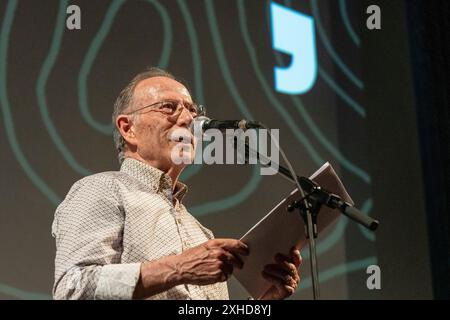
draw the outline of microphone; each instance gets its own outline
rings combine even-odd
[[[217,129],[221,130],[232,129],[240,129],[244,130],[258,128],[262,128],[261,124],[256,121],[251,121],[243,119],[241,120],[219,120],[211,119],[205,116],[200,116],[196,118],[192,122],[190,126],[191,131],[194,132],[194,128],[200,128],[202,132],[204,132],[209,129]]]

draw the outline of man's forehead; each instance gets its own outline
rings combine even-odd
[[[189,92],[186,87],[177,81],[173,79],[166,77],[154,77],[143,80],[137,85],[134,93],[142,98],[155,98],[157,99],[163,96],[170,95],[180,95],[184,98],[189,99],[191,98]]]

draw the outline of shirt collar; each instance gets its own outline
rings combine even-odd
[[[128,174],[150,188],[150,190],[156,193],[161,193],[171,200],[174,198],[181,202],[187,192],[188,189],[186,185],[178,181],[176,184],[174,192],[172,194],[172,181],[170,177],[162,171],[143,162],[132,158],[125,158],[121,166],[120,171]]]

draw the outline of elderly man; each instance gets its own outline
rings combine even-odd
[[[188,131],[190,124],[200,113],[199,107],[194,103],[186,87],[165,71],[155,68],[151,68],[135,77],[120,94],[115,104],[113,119],[115,127],[114,138],[121,164],[120,171],[99,173],[84,178],[74,184],[65,199],[56,210],[52,231],[56,239],[55,279],[53,294],[56,299],[228,299],[226,281],[235,268],[242,268],[241,256],[249,254],[249,248],[238,239],[214,239],[211,231],[201,225],[186,209],[181,202],[188,188],[177,180],[186,165],[184,161],[177,165],[173,160],[172,151],[177,144],[183,143],[179,156],[193,159],[195,152],[195,140]],[[260,299],[282,299],[292,294],[298,286],[299,280],[297,269],[301,262],[300,253],[293,249],[288,256],[279,254],[274,258],[274,263],[266,266],[262,274],[273,286]]]

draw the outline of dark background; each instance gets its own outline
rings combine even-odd
[[[119,169],[109,127],[113,103],[118,93],[135,74],[149,66],[160,66],[187,80],[196,100],[207,105],[209,116],[220,119],[246,118],[257,119],[280,131],[280,141],[298,173],[309,176],[326,161],[332,163],[358,207],[381,221],[380,229],[373,235],[343,217],[335,227],[320,235],[318,246],[322,297],[326,299],[413,299],[448,298],[449,252],[448,240],[449,130],[447,79],[448,57],[443,51],[448,39],[447,4],[441,1],[290,1],[276,1],[315,18],[319,68],[318,78],[312,90],[298,97],[279,94],[273,88],[273,66],[289,64],[290,57],[272,51],[268,1],[250,0],[79,1],[0,1],[1,30],[0,49],[0,100],[3,127],[0,137],[0,252],[0,299],[50,299],[53,277],[54,241],[50,233],[54,210],[75,181],[90,173]],[[219,237],[240,237],[261,217],[292,190],[293,186],[278,176],[260,176],[258,166],[203,166],[190,167],[182,176],[190,187],[186,203],[191,212]],[[81,7],[82,29],[72,31],[65,28],[66,8],[70,3]],[[382,13],[382,30],[368,30],[366,8],[372,4],[380,5]],[[381,290],[368,290],[366,268],[374,263],[381,267]],[[312,298],[308,259],[304,259],[303,280],[295,299]],[[246,293],[233,278],[229,283],[231,298],[246,298]]]

